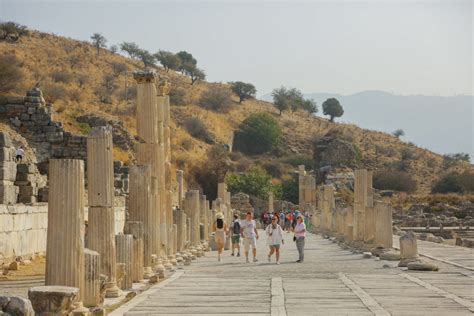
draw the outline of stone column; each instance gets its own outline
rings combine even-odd
[[[185,214],[186,216],[186,247],[190,246],[192,242],[191,238],[192,239],[191,218],[187,215],[189,214]]]
[[[400,267],[407,267],[408,263],[418,261],[419,259],[417,247],[417,239],[415,234],[411,230],[404,235],[400,237],[400,261],[398,265]]]
[[[199,230],[199,221],[200,217],[199,212],[200,214],[199,205],[199,190],[191,190],[186,193],[185,198],[185,211],[187,215],[190,219],[190,241],[192,246],[199,245],[200,241]]]
[[[155,85],[156,81],[156,74],[152,71],[138,71],[134,73],[134,78],[137,83],[137,135],[140,141],[137,147],[137,162],[141,165],[149,165],[151,170],[150,191],[151,207],[149,216],[151,221],[149,222],[142,221],[145,225],[153,225],[154,229],[151,229],[152,236],[147,236],[148,228],[144,227],[145,235],[145,265],[147,266],[149,262],[146,257],[151,255],[149,251],[151,247],[152,254],[162,255],[162,250],[160,236],[159,232],[160,226],[164,219],[165,197],[164,193],[165,171],[164,146],[163,144],[164,136],[163,125],[164,115],[162,105],[158,105],[157,89]],[[146,242],[147,238],[150,243]]]
[[[208,209],[209,207],[208,202],[206,198],[206,195],[201,195],[200,198],[200,224],[201,222],[204,226],[204,240],[207,239],[207,238],[209,234],[208,227],[209,227],[208,222]]]
[[[347,209],[347,211],[345,223],[345,237],[346,241],[350,242],[353,241],[353,236],[354,238],[353,231],[353,209],[350,205]]]
[[[84,289],[85,287],[84,296],[84,306],[88,307],[92,307],[99,306],[101,302],[101,298],[100,287],[101,287],[100,280],[101,269],[100,268],[100,257],[99,253],[86,248],[84,251],[85,261],[85,268]]]
[[[298,182],[299,202],[299,206],[301,209],[304,205],[305,201],[305,174],[306,176],[305,166],[303,165],[299,165],[298,168]]]
[[[168,255],[172,255],[173,236],[172,229],[173,225],[172,202],[172,176],[171,153],[171,141],[170,137],[171,133],[170,124],[171,119],[170,114],[170,107],[169,96],[165,94],[169,93],[162,89],[158,89],[158,103],[160,106],[160,99],[163,98],[163,119],[164,139],[163,143],[164,147],[165,173],[165,207],[166,215],[167,233],[168,231],[166,250]]]
[[[148,165],[137,165],[130,168],[129,200],[128,207],[129,219],[130,221],[141,222],[143,226],[143,253],[144,275],[145,278],[149,278],[153,275],[152,268],[152,254],[154,254],[156,250],[160,248],[158,243],[160,239],[159,232],[159,215],[154,206],[153,202],[156,202],[156,196],[153,196],[152,191],[152,186],[151,167]]]
[[[49,191],[47,240],[45,282],[46,285],[59,285],[79,288],[78,301],[82,302],[84,295],[84,246],[83,242],[84,230],[84,164],[82,160],[64,159],[57,160],[52,158],[49,162]]]
[[[144,276],[144,265],[143,261],[144,257],[144,249],[143,234],[144,236],[143,224],[142,222],[132,221],[126,221],[124,228],[124,234],[129,234],[133,236],[133,241],[132,250],[133,254],[132,258],[131,277],[133,282],[139,282],[143,280]]]
[[[125,264],[125,274],[121,283],[119,287],[123,290],[131,289],[133,281],[132,280],[133,251],[133,236],[128,234],[120,234],[115,236],[116,237],[117,255],[117,263]]]
[[[271,213],[275,212],[274,211],[274,196],[273,192],[269,192],[268,195],[268,211]]]
[[[116,259],[115,236],[114,186],[114,182],[112,130],[110,127],[94,127],[87,138],[87,157],[88,199],[89,208],[88,221],[88,248],[99,253],[101,257],[101,273],[107,276],[108,280],[106,286],[106,297],[119,297],[120,291],[116,284]]]
[[[184,172],[181,170],[177,170],[176,173],[177,180],[178,186],[178,205],[180,209],[183,207],[182,201],[184,197]]]
[[[322,190],[322,211],[324,214],[324,230],[328,232],[332,231],[333,227],[333,219],[334,197],[334,187],[331,185],[324,185]]]
[[[367,194],[365,212],[365,229],[364,242],[367,244],[373,244],[375,240],[376,222],[376,217],[374,207],[374,197],[373,199],[374,194],[372,186],[373,180],[373,171],[368,169],[367,174],[367,182],[366,186]]]
[[[375,241],[375,246],[378,247],[388,248],[392,248],[393,244],[393,239],[392,216],[392,209],[390,204],[378,201],[376,201],[374,208],[376,220]]]
[[[174,212],[174,222],[176,223],[177,227],[176,251],[179,252],[183,251],[186,241],[186,215],[182,209],[176,209]]]
[[[354,171],[354,223],[353,221],[354,239],[356,241],[364,241],[365,221],[365,210],[367,203],[367,170],[363,169],[358,169]]]

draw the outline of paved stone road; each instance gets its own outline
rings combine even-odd
[[[361,255],[342,250],[337,244],[313,234],[307,237],[305,263],[299,264],[294,262],[297,256],[295,246],[288,234],[287,243],[282,249],[282,265],[267,262],[265,240],[261,238],[258,243],[258,254],[259,262],[246,264],[243,258],[231,257],[229,251],[225,252],[224,261],[219,264],[216,260],[216,252],[206,253],[206,257],[200,259],[149,291],[142,294],[117,311],[112,315],[230,315],[234,314],[251,315],[471,315],[474,310],[474,278],[472,271],[441,262],[436,262],[440,268],[440,272],[408,272],[396,267],[397,262],[391,262],[372,259],[363,259]]]

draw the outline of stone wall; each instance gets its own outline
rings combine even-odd
[[[48,209],[47,203],[41,203],[33,206],[20,204],[12,205],[0,205],[0,265],[3,260],[7,261],[19,256],[27,256],[46,251],[46,245]],[[123,198],[119,198],[115,207],[115,219],[116,223],[115,228],[117,233],[122,232],[125,221],[125,202]],[[86,221],[87,219],[87,207],[86,209]]]

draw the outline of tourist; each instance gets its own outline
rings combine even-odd
[[[284,230],[285,226],[285,222],[286,216],[283,210],[282,210],[279,217],[280,217],[279,220],[279,224]]]
[[[234,219],[231,226],[232,232],[231,240],[232,242],[232,254],[230,255],[234,256],[234,251],[237,247],[237,257],[240,257],[240,241],[241,227],[239,218],[238,214],[234,214]]]
[[[296,262],[300,263],[304,261],[304,252],[305,240],[306,226],[303,221],[302,215],[298,215],[297,219],[297,223],[294,229],[294,239],[296,243],[297,251],[298,249],[299,258]]]
[[[249,256],[248,258],[250,247],[252,247],[253,257],[253,262],[257,262],[256,255],[256,241],[259,237],[258,232],[256,226],[255,220],[252,219],[252,212],[247,212],[245,220],[241,221],[241,235],[243,239],[244,251],[247,263],[249,263]]]
[[[16,149],[16,162],[17,162],[21,163],[25,154],[25,153],[21,145]]]
[[[217,248],[218,254],[218,262],[222,261],[221,256],[225,243],[226,236],[227,226],[224,221],[224,216],[223,214],[219,212],[216,216],[216,220],[213,225],[213,230],[215,233],[215,240]]]
[[[280,264],[280,248],[281,244],[284,244],[283,235],[283,231],[281,227],[278,223],[278,217],[276,214],[272,219],[271,224],[267,226],[266,231],[268,237],[267,240],[267,244],[270,248],[270,251],[268,255],[268,262],[271,262],[271,257],[275,252],[276,258],[276,265]]]

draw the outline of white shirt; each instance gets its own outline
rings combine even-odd
[[[271,223],[270,225],[267,226],[266,230],[267,236],[268,234],[267,244],[270,245],[278,245],[282,244],[283,236],[283,231],[280,225],[276,224],[276,228],[274,230]]]
[[[24,156],[24,150],[22,148],[18,148],[16,151],[16,155],[19,156]]]
[[[242,220],[240,224],[241,224],[241,228],[243,228],[243,234],[245,238],[252,238],[256,236],[255,232],[256,224],[255,220],[249,220],[251,221],[243,220]]]

